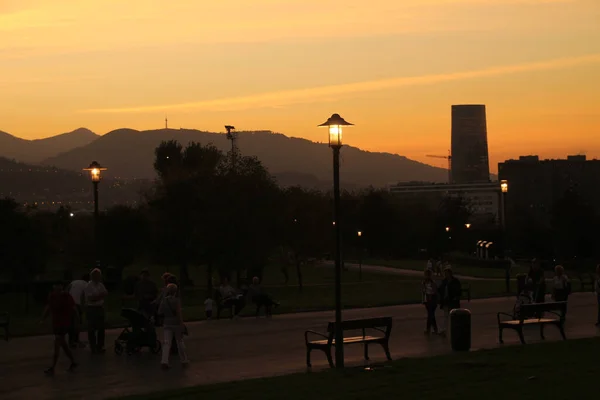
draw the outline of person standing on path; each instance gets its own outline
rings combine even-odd
[[[205,315],[207,320],[211,320],[212,316],[213,306],[213,301],[211,297],[207,297],[204,302],[205,308]]]
[[[54,337],[54,350],[52,366],[44,371],[48,375],[54,375],[61,347],[71,362],[68,372],[72,372],[76,368],[77,364],[74,359],[73,355],[67,344],[65,337],[71,326],[73,314],[75,310],[75,302],[69,293],[64,290],[64,286],[62,282],[58,282],[53,285],[53,289],[48,298],[48,303],[44,311],[40,324],[44,322],[48,315],[52,315],[52,322]]]
[[[596,268],[596,273],[595,290],[597,297],[597,302],[598,310],[597,321],[596,326],[600,328],[600,264],[598,264]]]
[[[155,283],[150,278],[150,274],[147,269],[143,269],[140,274],[140,280],[136,284],[134,290],[134,296],[138,302],[138,310],[148,318],[153,317],[156,309],[154,303],[158,296],[158,289]]]
[[[433,329],[434,334],[438,334],[438,330],[435,313],[438,303],[438,288],[433,278],[433,271],[430,269],[426,269],[424,273],[424,278],[422,285],[423,305],[424,303],[427,313],[427,318],[425,334],[429,335]]]
[[[571,285],[569,280],[566,274],[565,275],[564,267],[560,265],[555,267],[555,276],[553,279],[553,286],[552,297],[554,301],[558,302],[567,301],[571,290]]]
[[[462,293],[460,281],[454,277],[452,268],[449,266],[444,269],[444,274],[445,278],[439,288],[440,296],[440,306],[444,312],[444,316],[443,331],[441,332],[442,336],[445,336],[448,329],[450,311],[454,309],[460,308],[460,300]]]
[[[541,267],[541,263],[537,259],[533,259],[527,278],[533,281],[534,303],[545,303],[546,285],[544,272]]]
[[[183,337],[185,330],[182,313],[180,300],[177,295],[178,289],[177,285],[169,283],[166,288],[165,295],[159,306],[159,314],[164,315],[164,326],[163,330],[164,334],[161,365],[163,369],[169,369],[169,357],[171,350],[171,343],[175,338],[179,355],[182,365],[186,366],[189,362],[185,350],[185,346],[183,341]]]
[[[87,285],[85,289],[86,307],[88,326],[88,338],[91,350],[93,354],[101,354],[105,352],[104,346],[105,338],[105,321],[104,300],[108,293],[101,281],[102,275],[101,270],[97,268],[91,271],[91,280]]]
[[[76,348],[80,343],[80,339],[79,335],[80,327],[83,321],[83,307],[85,304],[85,298],[84,291],[90,279],[89,274],[85,274],[81,279],[74,280],[69,284],[67,292],[71,295],[75,304],[75,311],[73,314],[72,322],[68,334],[69,344],[71,348]]]

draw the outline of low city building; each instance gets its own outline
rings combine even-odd
[[[453,184],[443,184],[423,182],[407,182],[389,186],[389,191],[396,195],[415,199],[419,201],[437,201],[445,196],[462,197],[470,204],[474,220],[494,218],[498,224],[500,221],[501,193],[500,182],[494,182]]]

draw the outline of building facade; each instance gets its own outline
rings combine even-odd
[[[426,201],[446,196],[455,197],[461,197],[469,203],[473,213],[472,217],[474,221],[481,219],[489,220],[491,217],[499,223],[501,201],[500,196],[501,191],[499,182],[474,183],[466,184],[439,184],[431,183],[415,182],[413,183],[400,183],[389,187],[389,191],[397,196],[411,197],[419,201]]]
[[[522,156],[517,160],[508,160],[499,164],[499,179],[507,181],[509,189],[507,195],[507,211],[525,210],[531,215],[543,221],[548,221],[554,205],[558,201],[562,199],[567,191],[574,191],[588,204],[595,208],[600,214],[600,160],[588,160],[583,154],[560,159],[540,160],[538,156]]]
[[[471,104],[467,105],[452,105],[451,110],[451,152],[452,156],[451,165],[451,173],[452,183],[458,184],[479,183],[490,182],[488,150],[487,134],[486,111],[485,105],[478,105]]]

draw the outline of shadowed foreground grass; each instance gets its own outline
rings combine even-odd
[[[600,349],[600,340],[595,338],[560,342],[508,347],[499,349],[418,359],[404,359],[367,371],[361,368],[349,369],[342,373],[331,371],[308,373],[187,388],[173,391],[129,397],[125,399],[172,399],[267,400],[284,399],[288,400],[323,399],[404,399],[433,400],[459,399],[463,400],[528,399],[570,399],[593,396],[598,393],[597,378]]]

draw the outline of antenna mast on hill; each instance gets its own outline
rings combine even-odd
[[[168,120],[166,115],[165,118],[165,129],[168,129]]]
[[[235,166],[236,145],[237,136],[237,132],[235,132],[235,127],[230,125],[226,125],[225,128],[227,132],[226,136],[229,141],[230,139],[231,143],[232,168],[233,167]]]

